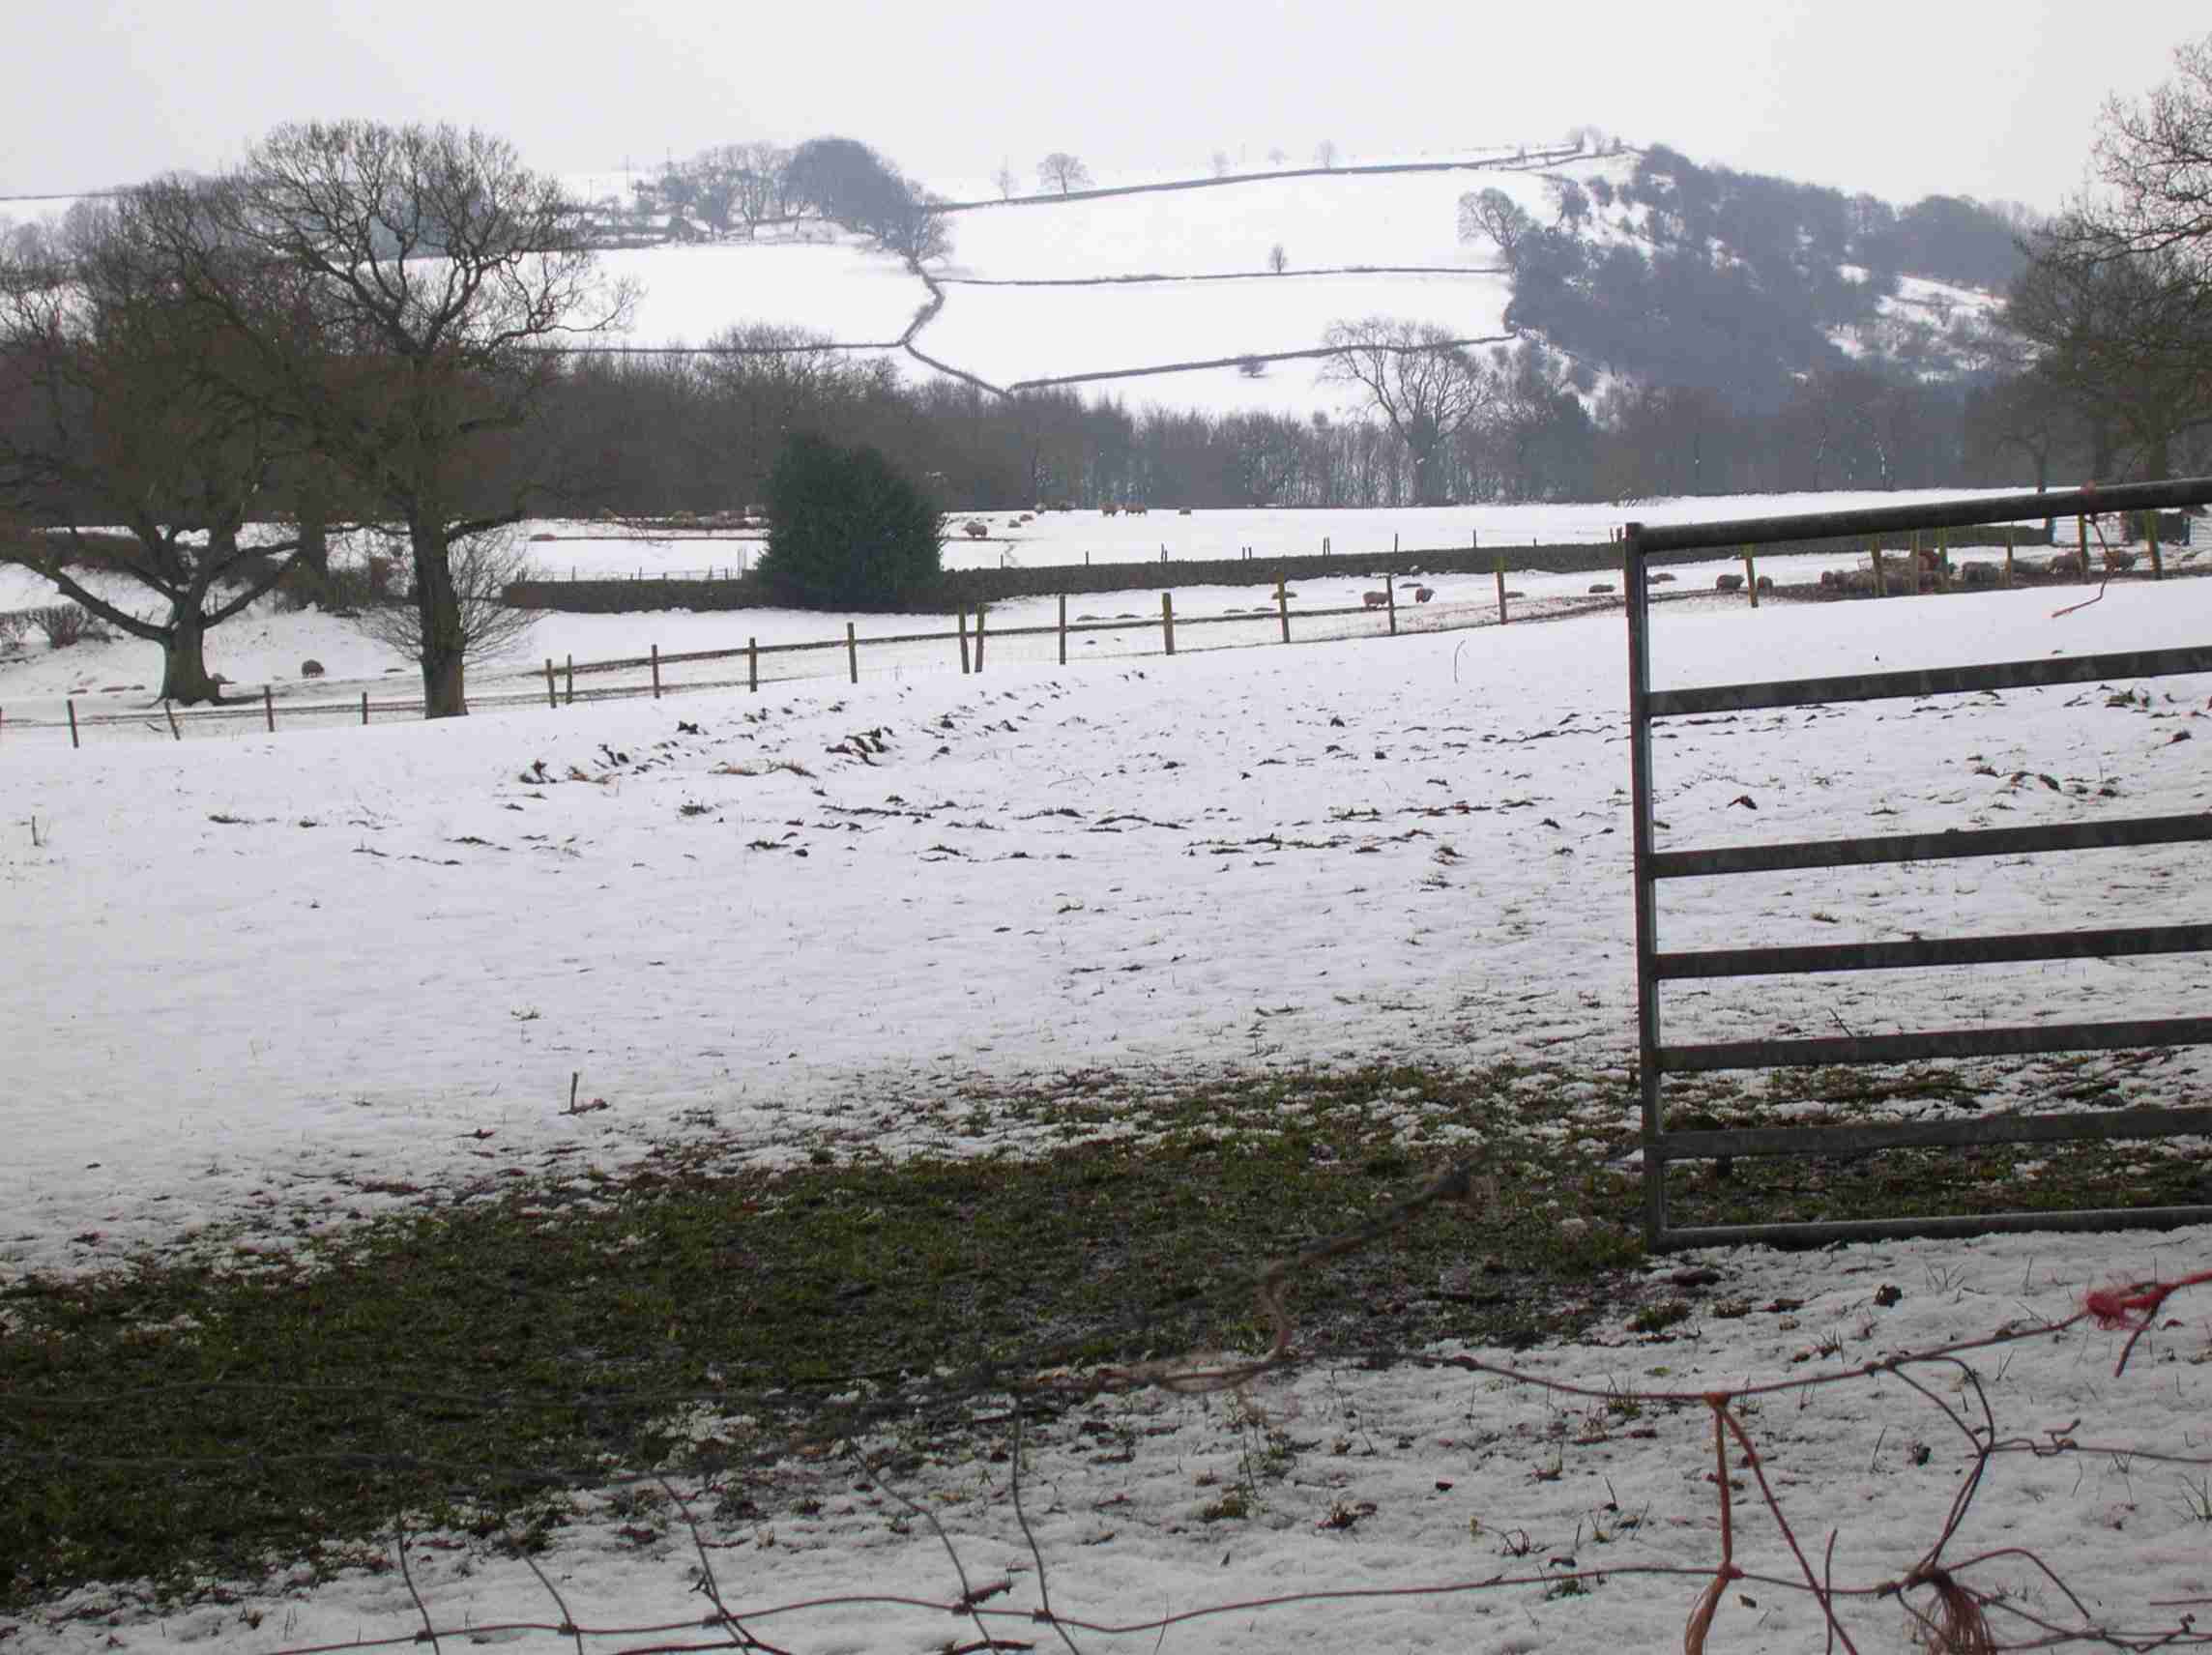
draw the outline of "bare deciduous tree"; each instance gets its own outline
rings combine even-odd
[[[1076,156],[1063,152],[1053,152],[1042,159],[1037,167],[1040,184],[1047,188],[1056,188],[1063,195],[1075,189],[1087,189],[1091,185],[1091,179],[1085,164]]]
[[[1537,228],[1531,217],[1501,189],[1492,188],[1476,192],[1468,192],[1459,197],[1457,228],[1459,240],[1464,243],[1486,239],[1494,242],[1509,261],[1522,239]]]
[[[2115,455],[2110,438],[2123,434],[2135,467],[2150,480],[2169,477],[2174,439],[2212,422],[2212,304],[2198,298],[2185,258],[2172,247],[2137,249],[2102,240],[2073,220],[2065,220],[2037,244],[2036,257],[2009,290],[2005,324],[2036,347],[2036,373],[2075,402],[2095,440],[2092,463],[2105,478]]]
[[[509,586],[539,577],[515,529],[501,526],[449,541],[448,562],[456,602],[456,635],[463,659],[474,664],[507,653],[530,632],[539,618],[539,611],[509,606],[505,595]],[[422,610],[417,602],[376,602],[360,609],[351,623],[364,635],[413,661],[422,658],[424,640]],[[395,566],[407,561],[404,547],[393,547]]]
[[[525,168],[510,144],[479,131],[351,122],[280,126],[210,191],[204,210],[160,216],[179,283],[205,324],[224,329],[247,363],[230,388],[305,437],[384,514],[405,526],[415,573],[426,717],[465,715],[465,642],[449,546],[525,515],[529,495],[547,479],[528,474],[497,498],[487,496],[484,460],[528,427],[561,369],[552,346],[620,325],[629,305],[627,290],[602,280],[559,182]],[[298,300],[279,328],[259,290],[272,271],[288,273]]]
[[[1324,379],[1360,386],[1405,446],[1412,461],[1416,504],[1429,506],[1447,504],[1442,461],[1447,448],[1462,430],[1485,413],[1495,399],[1496,388],[1477,363],[1441,327],[1377,316],[1331,326],[1323,343],[1333,352],[1324,370]]]
[[[1004,163],[994,176],[993,181],[1000,193],[1002,200],[1012,199],[1020,182],[1008,163]]]
[[[1314,159],[1317,165],[1324,169],[1333,170],[1337,163],[1339,157],[1338,147],[1333,140],[1324,139],[1316,148]]]
[[[1270,272],[1278,276],[1286,273],[1288,266],[1288,258],[1287,251],[1283,244],[1277,243],[1270,249],[1267,262]]]
[[[2092,162],[2095,175],[2110,193],[2102,201],[2080,205],[2075,220],[2103,240],[2138,252],[2171,253],[2200,299],[2212,304],[2212,33],[2174,49],[2175,74],[2138,103],[2114,97],[2104,106]]]
[[[236,345],[181,305],[154,247],[134,234],[135,215],[102,203],[31,249],[35,257],[0,259],[0,503],[29,530],[0,543],[0,560],[33,571],[107,625],[162,647],[161,698],[189,704],[220,699],[205,659],[206,632],[240,613],[280,579],[303,544],[299,537],[240,543],[248,520],[276,515],[276,483],[298,438],[281,421],[227,390],[225,357]],[[88,582],[98,574],[127,580],[161,600],[151,616]],[[84,517],[121,533],[88,530]]]

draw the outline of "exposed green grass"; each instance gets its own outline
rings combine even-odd
[[[524,1535],[566,1518],[569,1492],[667,1466],[720,1474],[732,1509],[772,1508],[779,1497],[765,1466],[876,1424],[958,1440],[970,1407],[1001,1408],[1005,1387],[1045,1369],[1265,1346],[1251,1286],[1266,1264],[1359,1224],[1460,1158],[1477,1163],[1487,1197],[1473,1207],[1436,1207],[1385,1242],[1330,1262],[1291,1289],[1299,1350],[1356,1362],[1443,1338],[1506,1346],[1590,1329],[1630,1336],[1641,1188],[1620,1160],[1636,1140],[1626,1080],[1503,1065],[1471,1073],[1379,1064],[1359,1071],[1232,1078],[1168,1091],[1107,1073],[955,1099],[954,1113],[980,1134],[1025,1123],[1060,1147],[963,1160],[890,1161],[826,1146],[793,1171],[747,1170],[730,1143],[691,1137],[619,1176],[593,1172],[363,1224],[240,1270],[147,1259],[117,1275],[28,1281],[0,1296],[0,1604],[29,1602],[86,1581],[151,1578],[166,1592],[296,1559],[335,1568],[369,1559],[396,1520]],[[1675,1222],[1910,1213],[2005,1205],[2139,1204],[2176,1199],[2200,1167],[2131,1148],[2045,1147],[1953,1152],[1683,1168],[1674,1176]],[[1746,1088],[1710,1080],[1677,1089],[1675,1125],[1770,1124],[1775,1101],[1827,1100],[1835,1114],[1962,1101],[1954,1080],[1842,1070]]]
[[[122,1276],[29,1282],[1,1297],[0,1554],[12,1562],[5,1597],[38,1596],[90,1579],[251,1573],[275,1557],[353,1557],[402,1512],[415,1524],[557,1521],[561,1494],[516,1468],[592,1475],[696,1455],[666,1433],[687,1398],[753,1416],[753,1428],[724,1431],[706,1456],[735,1465],[850,1428],[853,1414],[822,1399],[858,1388],[885,1397],[915,1379],[940,1399],[1047,1367],[1263,1346],[1250,1284],[1267,1262],[1359,1222],[1458,1153],[1475,1153],[1498,1178],[1494,1208],[1426,1217],[1390,1244],[1332,1263],[1292,1292],[1304,1350],[1368,1351],[1446,1337],[1514,1342],[1575,1331],[1591,1314],[1592,1283],[1636,1253],[1625,1228],[1557,1234],[1558,1209],[1632,1211],[1630,1182],[1551,1130],[1562,1078],[1503,1068],[1467,1076],[1383,1066],[1354,1074],[1220,1082],[1100,1114],[1141,1118],[1143,1139],[1075,1145],[1030,1158],[841,1163],[778,1173],[717,1170],[722,1147],[694,1141],[618,1179],[509,1189],[496,1199],[366,1224],[247,1275],[145,1262]],[[1026,1095],[971,1101],[1001,1115],[1047,1107]],[[1482,1131],[1480,1150],[1422,1146]],[[1472,1267],[1473,1288],[1441,1285],[1453,1267]],[[1049,1107],[1082,1116],[1061,1088]]]

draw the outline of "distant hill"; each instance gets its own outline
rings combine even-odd
[[[1868,196],[1699,164],[1669,148],[1607,151],[1557,148],[1199,178],[1122,179],[1062,194],[1007,196],[958,186],[938,191],[950,253],[917,266],[817,219],[784,219],[720,235],[682,211],[642,211],[617,179],[573,181],[602,205],[610,266],[641,288],[634,343],[697,345],[736,328],[775,328],[898,359],[910,376],[964,378],[1000,390],[1047,386],[1217,414],[1250,409],[1301,418],[1354,407],[1344,387],[1319,380],[1319,344],[1332,322],[1378,315],[1434,324],[1470,342],[1536,337],[1559,354],[1586,397],[1612,382],[1710,389],[1748,413],[1780,405],[1796,380],[1851,364],[1923,380],[1970,382],[1990,369],[2001,344],[1992,320],[2017,265],[2020,215],[1943,195],[1900,208]]]

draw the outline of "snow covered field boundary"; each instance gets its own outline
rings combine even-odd
[[[860,636],[782,642],[586,660],[548,658],[542,667],[483,675],[487,689],[469,696],[473,711],[678,695],[810,680],[892,680],[916,673],[965,674],[973,656],[1032,666],[1077,657],[1151,657],[1284,643],[1312,644],[1467,630],[1502,624],[1496,602],[1416,603],[1409,588],[1395,611],[1377,604],[1283,611],[1259,604],[1213,613],[1121,613],[1109,621],[1085,614],[1063,626],[1050,624]],[[81,710],[66,699],[58,717],[44,710],[6,715],[6,733],[165,739],[270,734],[300,727],[345,728],[421,717],[422,702],[362,689],[342,700],[326,699],[314,680],[217,708],[138,708],[121,711]],[[1560,620],[1620,606],[1611,583],[1583,596],[1514,595],[1509,614],[1514,622]],[[1204,589],[1198,599],[1217,599],[1224,589]]]

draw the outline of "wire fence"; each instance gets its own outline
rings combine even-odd
[[[1004,1650],[1159,1647],[1170,1632],[1298,1627],[1341,1611],[1347,1639],[1386,1601],[1502,1600],[1528,1606],[1623,1588],[1692,1655],[1763,1598],[1810,1605],[1830,1649],[1890,1647],[1901,1615],[1914,1643],[1938,1655],[2087,1646],[2143,1651],[2212,1644],[2203,1594],[2160,1599],[2071,1579],[2068,1556],[1965,1540],[1970,1518],[2000,1534],[2056,1486],[2048,1474],[2006,1481],[2008,1467],[2212,1467],[2198,1433],[2143,1440],[1999,1416],[1999,1382],[2017,1356],[2096,1327],[2125,1331],[2112,1373],[2141,1390],[2179,1386],[2130,1364],[2177,1293],[2212,1283],[2212,1269],[2081,1292],[2062,1319],[2007,1321],[1976,1336],[1775,1379],[1691,1389],[1543,1374],[1534,1365],[1426,1350],[1365,1351],[1366,1367],[1388,1361],[1482,1381],[1493,1412],[1502,1392],[1540,1398],[1551,1411],[1554,1465],[1533,1480],[1557,1482],[1566,1451],[1637,1440],[1705,1516],[1669,1516],[1672,1544],[1640,1548],[1650,1513],[1599,1506],[1568,1543],[1507,1527],[1494,1536],[1498,1567],[1411,1583],[1343,1553],[1343,1578],[1295,1590],[1222,1597],[1158,1612],[1109,1613],[1133,1586],[1100,1561],[1112,1533],[1041,1532],[1034,1485],[1048,1483],[1050,1514],[1064,1518],[1073,1468],[1045,1471],[1041,1439],[1075,1407],[1112,1399],[1229,1396],[1239,1427],[1266,1450],[1289,1439],[1260,1385],[1315,1369],[1285,1301],[1332,1258],[1382,1245],[1431,1208],[1479,1207],[1497,1194],[1470,1162],[1449,1168],[1375,1217],[1266,1268],[1255,1290],[1269,1348],[1247,1360],[1173,1359],[1077,1370],[1052,1365],[1052,1352],[938,1378],[890,1397],[857,1376],[851,1401],[763,1453],[729,1454],[742,1403],[719,1391],[628,1399],[688,1415],[715,1451],[578,1466],[446,1467],[398,1453],[311,1452],[277,1457],[328,1465],[335,1477],[377,1464],[444,1476],[493,1471],[525,1485],[594,1491],[612,1502],[633,1578],[648,1545],[690,1556],[684,1593],[706,1601],[640,1614],[651,1593],[609,1599],[544,1539],[493,1522],[467,1537],[397,1517],[361,1566],[396,1575],[406,1603],[375,1619],[351,1603],[343,1640],[256,1644],[270,1655],[513,1641],[628,1654],[732,1647],[784,1655],[794,1640],[848,1633],[862,1613],[874,1647]],[[855,1590],[777,1594],[774,1530],[753,1498],[799,1462],[842,1472],[893,1525],[944,1553],[941,1592],[881,1590],[882,1562],[854,1556],[838,1568]],[[1848,1507],[1794,1470],[1787,1412],[1829,1391],[1854,1392],[1907,1464],[1948,1469],[1956,1486],[1915,1531],[1852,1531]],[[1070,1436],[1127,1477],[1145,1456],[1179,1470],[1187,1444],[1150,1426],[1121,1432],[1078,1419]],[[148,1479],[204,1471],[207,1462],[133,1455],[122,1444],[110,1458],[0,1451],[16,1477],[100,1466]],[[968,1404],[969,1450],[950,1472],[913,1453],[900,1421],[955,1399]],[[64,1410],[104,1410],[144,1394],[0,1397],[0,1425]],[[216,1389],[265,1392],[268,1408],[331,1386],[234,1386],[212,1380],[162,1388],[183,1407]],[[1324,1494],[1315,1527],[1349,1532],[1376,1514],[1347,1492]],[[423,1393],[424,1407],[497,1410],[514,1396]],[[1836,1553],[1848,1536],[1852,1556],[1884,1559],[1870,1572],[1839,1572]],[[746,1548],[756,1560],[742,1588],[726,1554]],[[536,1595],[544,1613],[481,1612]],[[2212,1524],[2199,1469],[2190,1515]],[[597,1411],[626,1399],[593,1392],[575,1406]],[[1184,1543],[1210,1555],[1219,1528]],[[242,1442],[233,1466],[263,1463]],[[575,1611],[589,1589],[603,1612]]]
[[[992,625],[985,610],[946,630],[862,636],[852,623],[841,639],[761,643],[755,637],[731,647],[584,661],[547,659],[538,667],[482,674],[468,698],[473,712],[718,691],[757,691],[765,684],[843,678],[848,682],[984,672],[992,665],[1062,665],[1092,659],[1168,657],[1194,652],[1425,634],[1557,619],[1618,606],[1617,582],[1606,582],[1580,595],[1529,598],[1502,588],[1490,603],[1414,601],[1410,590],[1384,586],[1358,607],[1295,609],[1286,602],[1206,615],[1176,612],[1169,593],[1155,611],[1078,612],[1049,624]],[[91,737],[173,740],[265,736],[304,728],[343,728],[421,719],[423,701],[364,690],[344,699],[314,699],[315,685],[305,683],[221,707],[185,709],[161,703],[121,711],[97,710],[68,698],[61,716],[22,716],[0,707],[0,738],[67,736],[74,746]]]

